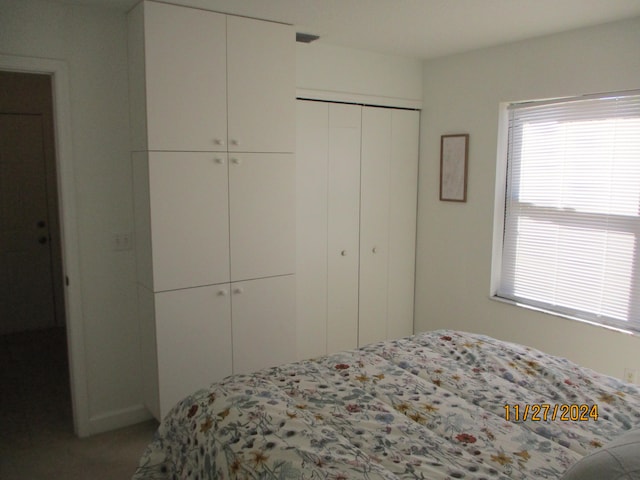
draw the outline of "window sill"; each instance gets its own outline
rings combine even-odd
[[[522,308],[544,314],[579,322],[593,326],[602,328],[620,333],[626,334],[638,337],[640,337],[640,333],[592,321],[569,315],[556,312],[508,299],[494,295],[488,297],[494,301]]]

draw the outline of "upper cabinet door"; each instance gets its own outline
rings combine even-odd
[[[150,223],[152,244],[154,291],[160,291],[229,282],[229,254],[228,177],[228,170],[225,153],[181,152],[154,152],[149,156]]]
[[[294,30],[290,26],[245,18],[229,16],[227,20],[227,68],[228,102],[228,150],[235,152],[293,152],[295,145],[295,39]]]
[[[296,182],[295,177],[295,159],[293,154],[262,154],[250,153],[230,154],[229,177],[231,281],[237,281],[295,273],[296,259],[295,251],[296,235],[295,218],[296,214],[295,199]]]
[[[144,5],[145,26],[146,94],[148,149],[174,151],[226,151],[227,124],[226,119],[227,106],[226,99],[226,16],[212,12],[147,1]]]

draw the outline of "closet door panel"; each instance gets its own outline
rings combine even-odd
[[[361,107],[353,105],[331,104],[329,108],[329,124],[328,189],[327,193],[328,213],[328,298],[327,325],[327,353],[356,348],[358,343],[358,291],[359,255],[360,173]]]
[[[296,360],[295,275],[289,275],[232,283],[233,333],[233,373],[246,373]]]
[[[392,116],[392,152],[390,168],[389,262],[388,331],[388,338],[399,338],[413,334],[415,266],[417,195],[418,162],[419,154],[419,111],[394,110]]]
[[[361,204],[360,215],[360,254],[359,327],[358,342],[360,346],[387,338],[387,302],[389,219],[389,163],[391,155],[391,109],[364,107],[362,114]]]
[[[154,291],[159,291],[229,282],[228,171],[225,153],[212,153],[150,152],[149,157],[149,178]]]
[[[297,233],[296,254],[296,279],[298,355],[300,359],[309,358],[325,354],[327,346],[327,220],[328,211],[327,206],[329,115],[329,103],[298,100],[296,104],[297,108],[296,181],[296,229]]]
[[[226,149],[225,143],[227,134],[226,49],[226,19],[224,15],[202,10],[147,1],[144,5],[145,27],[145,38],[148,150],[191,151],[218,151]]]
[[[227,49],[228,100],[229,104],[228,119],[229,150],[236,152],[293,152],[295,145],[295,132],[292,127],[295,123],[295,33],[291,26],[239,17],[231,17],[227,18]]]
[[[201,287],[159,293],[155,295],[156,330],[158,361],[160,416],[164,416],[175,403],[194,391],[231,374],[232,370],[231,333],[231,318],[229,284],[224,285]]]
[[[295,251],[296,234],[295,219],[296,214],[295,199],[296,182],[295,173],[295,160],[292,154],[235,154],[230,154],[229,179],[231,274],[232,281],[243,280],[294,273],[296,260]]]

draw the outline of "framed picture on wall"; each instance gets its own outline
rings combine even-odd
[[[466,202],[467,190],[467,173],[469,138],[469,134],[451,134],[441,136],[440,167],[440,200],[445,201]]]

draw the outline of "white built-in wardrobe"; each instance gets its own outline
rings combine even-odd
[[[295,270],[295,36],[291,26],[145,0],[129,13],[130,93],[137,272],[145,402],[152,414],[161,419],[176,402],[193,391],[233,373],[243,373],[296,359]]]
[[[413,331],[416,217],[419,144],[419,111],[305,100],[297,100],[297,143],[296,147],[297,209],[297,322],[298,356],[304,358],[353,348],[385,339],[410,335]]]
[[[161,419],[176,402],[193,391],[230,374],[251,371],[412,332],[418,142],[418,111],[299,101],[296,119],[295,80],[295,35],[291,26],[146,0],[129,12],[129,65],[135,231],[144,396],[148,409]]]

